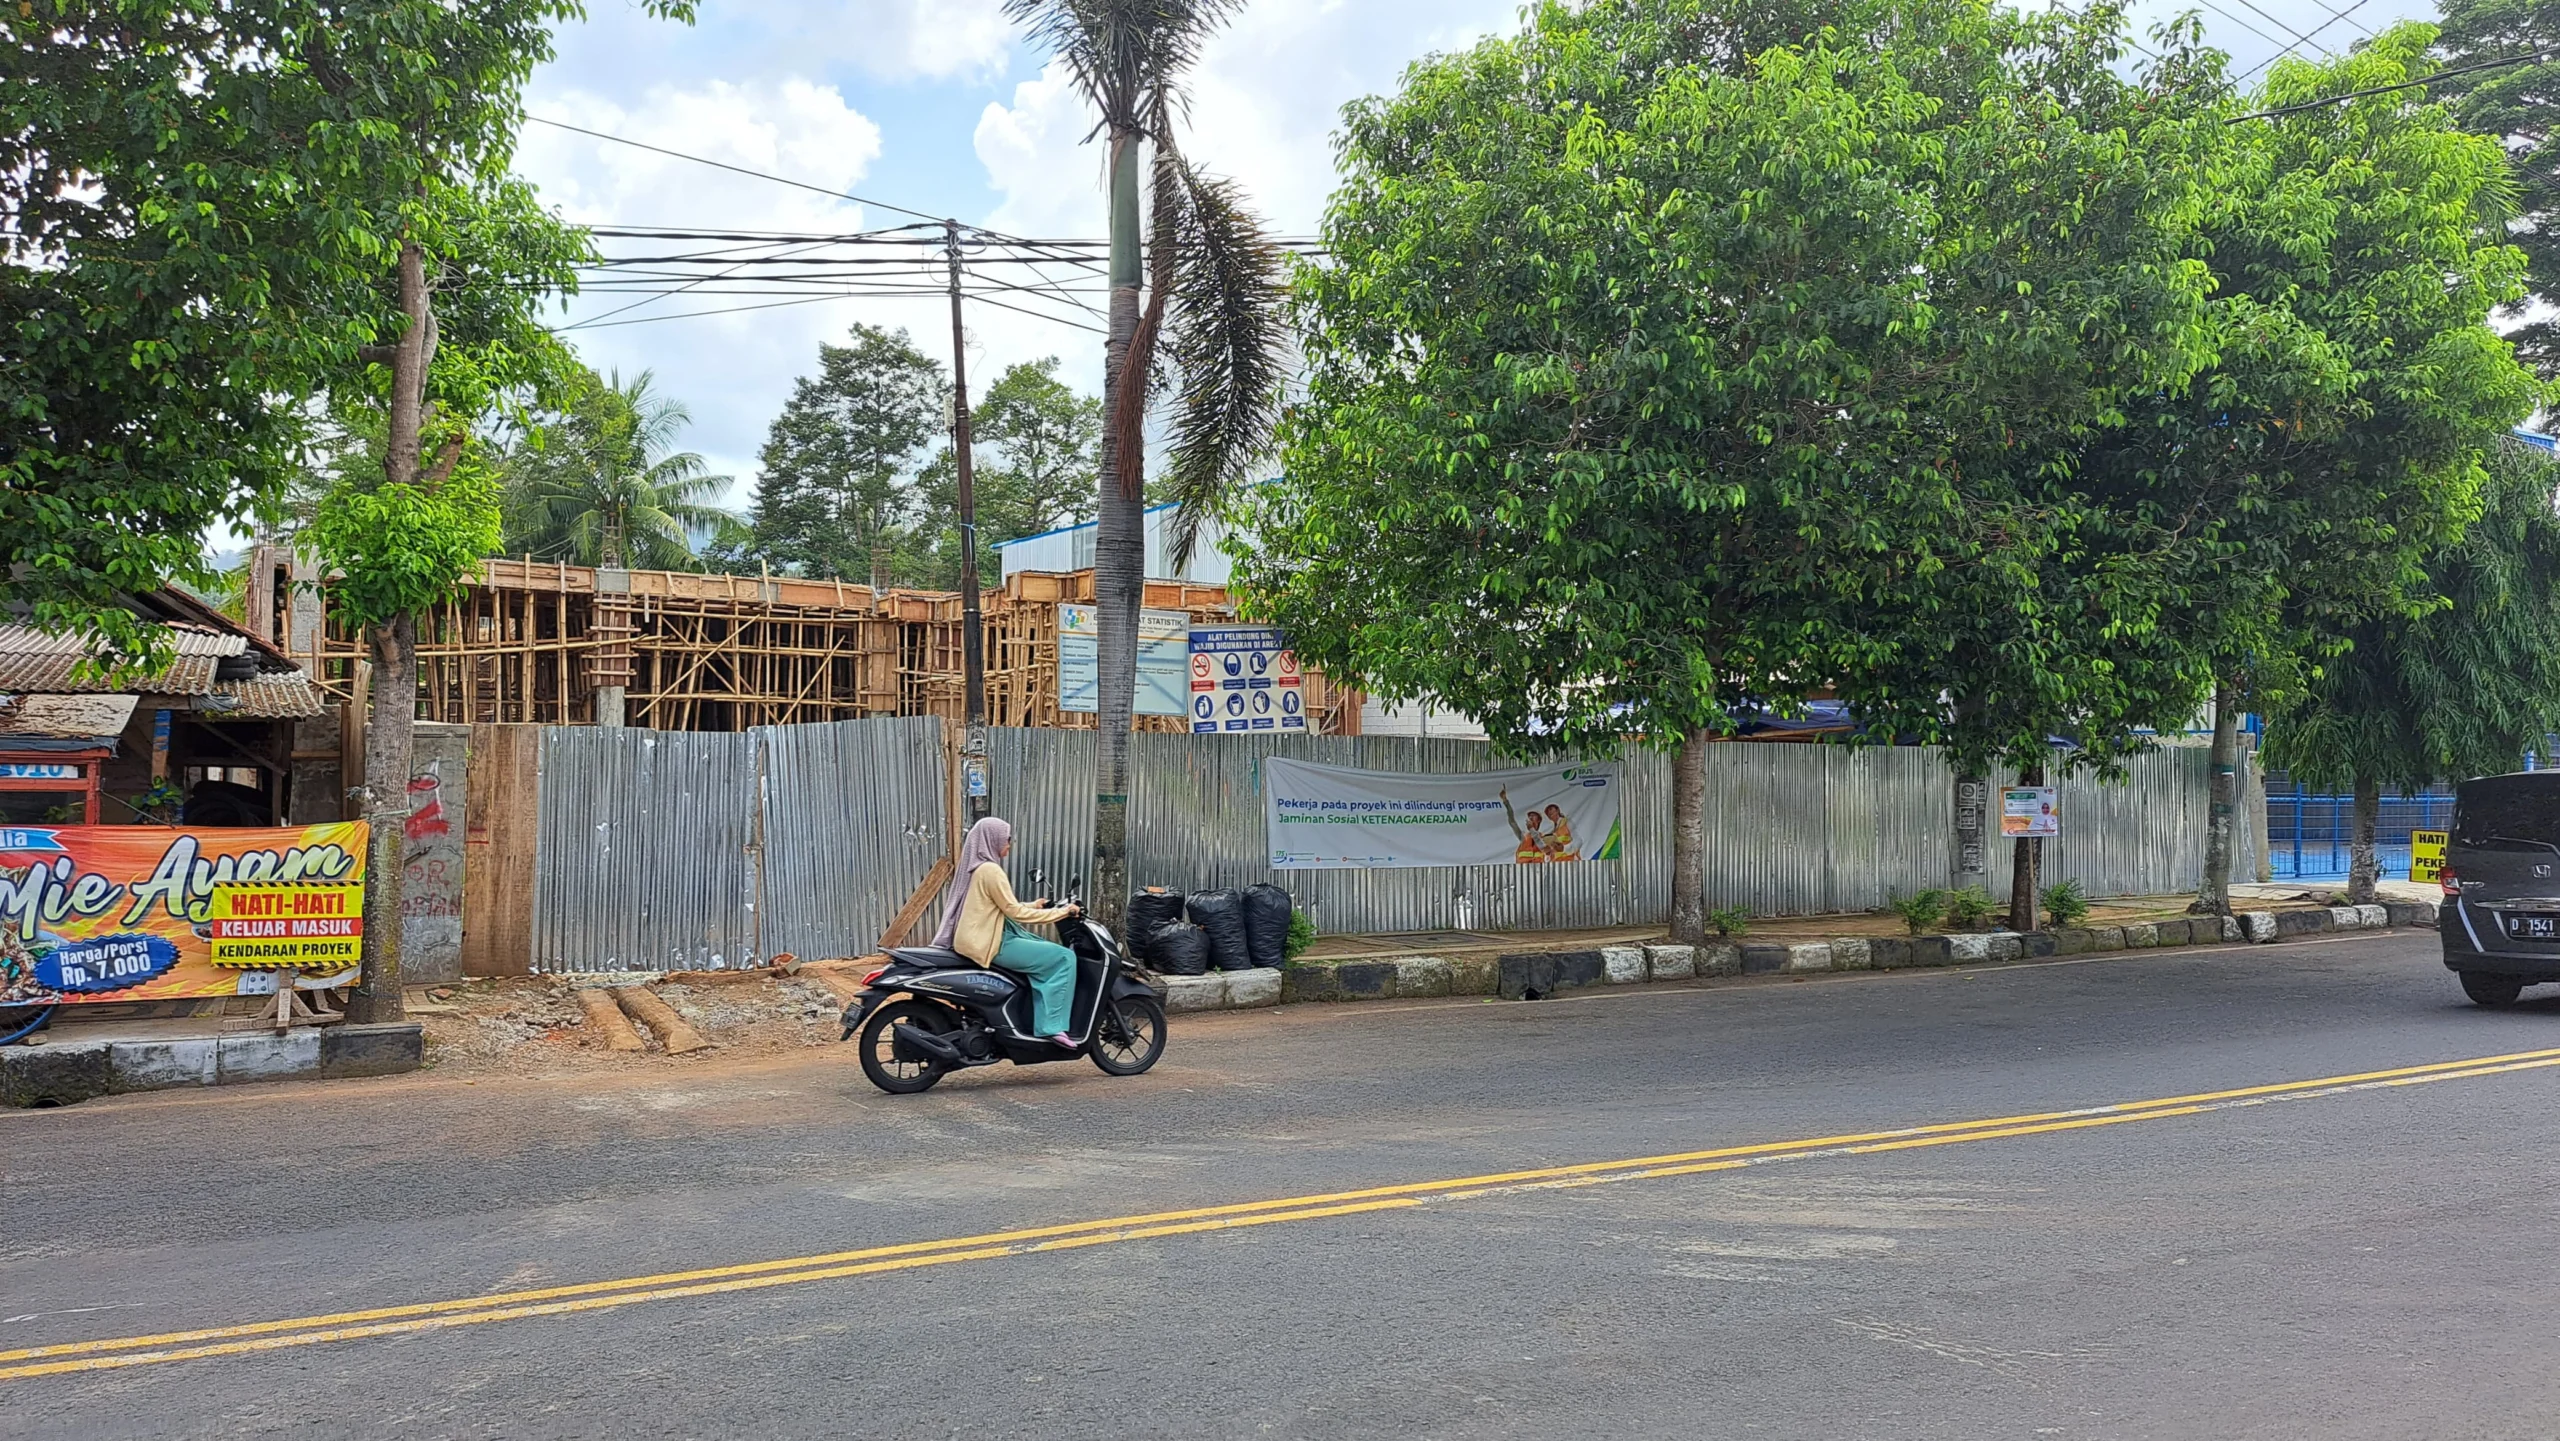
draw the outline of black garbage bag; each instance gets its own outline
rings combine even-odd
[[[1159,973],[1178,976],[1196,976],[1205,974],[1209,968],[1211,949],[1210,936],[1202,927],[1178,920],[1161,924],[1149,937],[1147,947],[1148,964]]]
[[[1187,899],[1187,913],[1191,921],[1208,932],[1211,963],[1221,970],[1240,970],[1252,967],[1245,929],[1243,898],[1237,890],[1195,891]]]
[[[1143,961],[1149,959],[1154,932],[1166,923],[1183,920],[1184,898],[1179,894],[1160,888],[1147,888],[1131,895],[1126,913],[1126,933],[1132,940],[1132,959]]]
[[[1278,967],[1284,964],[1286,942],[1294,909],[1292,897],[1277,885],[1262,883],[1246,888],[1242,893],[1248,953],[1255,967]]]

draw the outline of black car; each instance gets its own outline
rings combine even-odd
[[[2525,984],[2560,981],[2560,770],[2479,778],[2460,784],[2441,882],[2445,897],[2439,920],[2445,965],[2458,974],[2466,994],[2479,1005],[2500,1006],[2514,1002]]]

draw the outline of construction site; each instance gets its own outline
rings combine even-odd
[[[760,726],[899,716],[963,717],[963,596],[790,577],[611,569],[494,558],[419,626],[419,719],[460,724],[621,725],[671,731],[737,732]],[[1093,603],[1093,572],[1014,574],[982,596],[987,723],[1001,727],[1091,728],[1093,712],[1061,709],[1060,606]],[[282,548],[263,549],[253,558],[252,615],[339,702],[362,699],[368,668],[364,638],[329,614],[325,590],[312,587]],[[1237,623],[1234,603],[1223,586],[1151,579],[1143,605],[1206,625]],[[1361,697],[1309,671],[1305,679],[1308,730],[1327,734],[1358,733]],[[1138,730],[1187,731],[1184,715],[1140,715]]]

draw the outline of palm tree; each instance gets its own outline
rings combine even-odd
[[[687,568],[695,559],[694,535],[733,535],[740,523],[735,515],[710,503],[731,482],[728,476],[707,474],[704,458],[693,452],[670,452],[675,437],[691,420],[682,403],[652,392],[653,374],[645,371],[632,380],[588,377],[560,416],[515,450],[507,462],[508,550],[604,567]]]
[[[1111,286],[1094,562],[1099,631],[1094,895],[1098,914],[1117,926],[1126,898],[1126,801],[1139,613],[1144,591],[1144,425],[1160,337],[1176,386],[1166,491],[1180,504],[1174,532],[1177,559],[1186,560],[1200,526],[1267,444],[1277,418],[1285,358],[1282,258],[1230,180],[1207,178],[1181,155],[1172,124],[1183,107],[1182,81],[1209,35],[1240,8],[1243,0],[1006,0],[1005,12],[1062,60],[1098,113],[1097,131],[1107,139]],[[1141,142],[1153,147],[1147,251],[1142,262],[1138,168]]]

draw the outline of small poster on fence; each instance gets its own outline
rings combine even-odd
[[[2056,787],[2009,787],[2002,791],[2001,836],[2011,838],[2057,837],[2059,831]]]
[[[1358,770],[1271,757],[1260,762],[1272,867],[1276,869],[1335,869],[1504,864],[1552,864],[1619,859],[1622,774],[1617,764],[1560,764],[1520,769],[1434,775]]]

